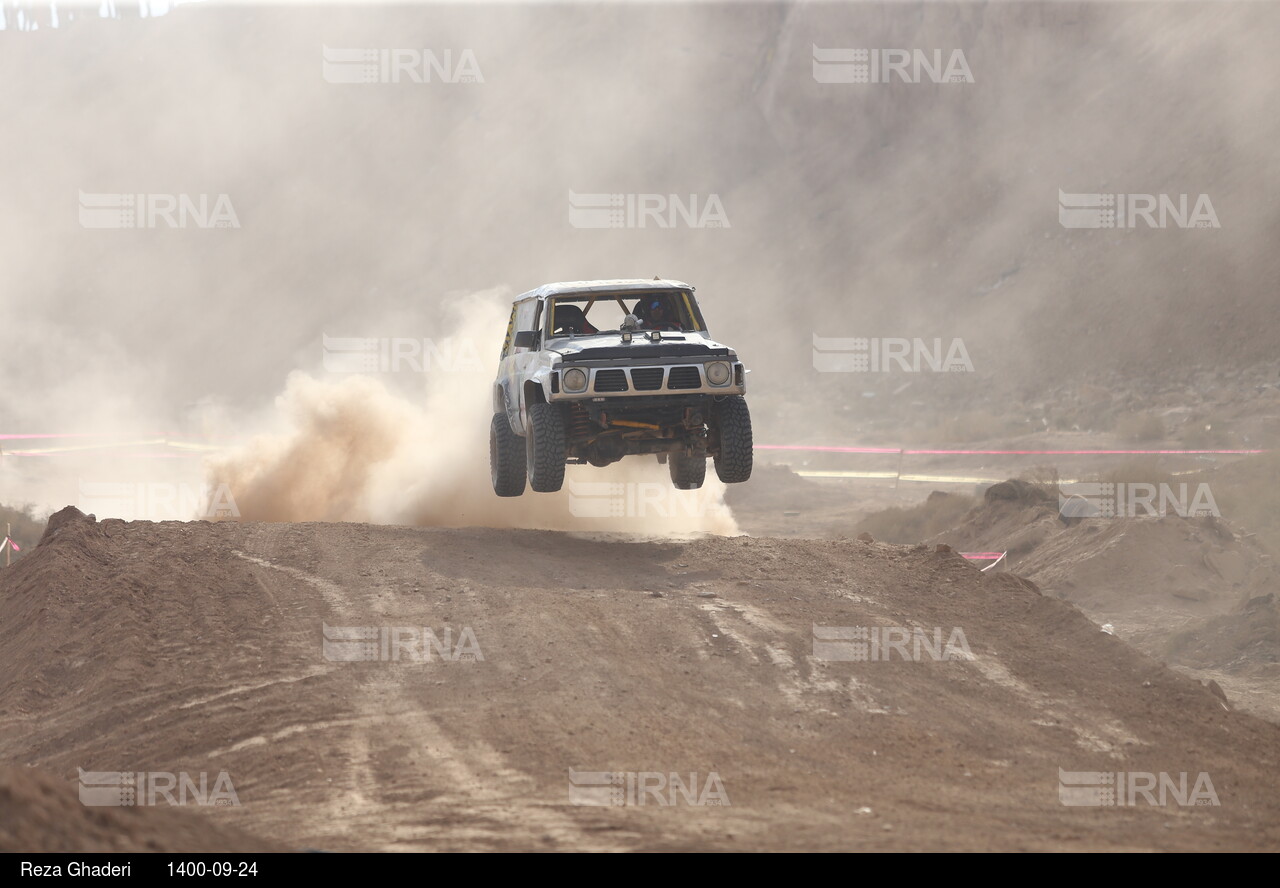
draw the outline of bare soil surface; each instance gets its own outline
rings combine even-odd
[[[865,529],[931,545],[947,544],[962,552],[1006,552],[1006,558],[993,569],[1029,578],[1047,595],[1072,603],[1097,623],[1154,657],[1203,682],[1216,681],[1232,704],[1280,724],[1280,610],[1275,603],[1280,584],[1271,550],[1262,541],[1274,539],[1274,523],[1266,511],[1273,492],[1265,473],[1274,471],[1270,455],[1259,461],[1238,461],[1221,470],[1190,476],[1192,486],[1204,477],[1225,504],[1223,510],[1248,522],[1215,517],[1139,516],[1062,521],[1054,487],[1016,480],[998,482],[977,495],[967,486],[954,484],[923,497],[920,484],[814,482],[780,466],[770,467],[754,481],[750,495],[730,489],[736,519],[745,531],[848,538]],[[962,477],[964,469],[953,456],[951,465],[939,477]]]
[[[738,538],[656,541],[550,532],[309,524],[95,522],[70,509],[54,515],[38,549],[0,576],[0,761],[42,790],[21,796],[25,813],[74,805],[76,769],[229,773],[241,805],[193,808],[156,833],[107,839],[87,818],[63,817],[68,842],[89,849],[109,840],[139,848],[183,843],[191,819],[290,848],[419,850],[1268,849],[1280,842],[1280,727],[1228,707],[1200,682],[1171,670],[1100,628],[1071,605],[1010,574],[984,573],[952,551],[857,541]],[[1058,770],[1208,773],[1220,806],[1065,807],[1058,797]],[[960,627],[973,658],[837,662],[814,657],[814,627]],[[717,776],[729,804],[700,806],[680,795],[603,808],[570,804],[570,770]],[[343,663],[325,655],[335,627],[429,627],[467,657],[389,658]],[[38,836],[9,827],[0,832],[5,849],[34,847]]]
[[[285,851],[290,849],[189,811],[144,807],[85,807],[65,781],[47,771],[7,766],[0,769],[0,848],[5,851],[82,853],[147,851],[193,853],[239,852],[243,853]]]

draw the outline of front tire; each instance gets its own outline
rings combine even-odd
[[[718,431],[719,448],[714,458],[717,477],[724,483],[739,483],[747,481],[752,474],[753,462],[753,441],[750,415],[744,396],[728,396],[715,404],[714,416]]]
[[[499,497],[513,497],[523,495],[526,486],[524,453],[521,440],[511,429],[506,416],[502,414],[495,414],[492,419],[490,437],[490,456],[491,478],[494,491]]]
[[[526,460],[529,485],[536,492],[554,492],[560,490],[563,484],[566,460],[566,431],[563,411],[556,405],[545,403],[535,403],[528,406],[528,421],[526,431]]]
[[[669,455],[668,462],[671,480],[677,489],[686,490],[695,490],[701,488],[705,479],[707,465],[705,455],[691,457],[674,453]]]

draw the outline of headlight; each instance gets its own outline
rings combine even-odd
[[[571,368],[564,373],[562,379],[565,391],[574,393],[586,391],[588,379],[586,372],[578,368]]]
[[[705,370],[708,381],[711,385],[720,386],[724,385],[729,381],[731,374],[730,368],[728,364],[723,362],[711,362],[706,365]]]

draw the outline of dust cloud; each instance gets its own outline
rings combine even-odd
[[[291,374],[275,405],[272,429],[252,436],[248,443],[209,461],[209,488],[229,490],[243,521],[352,521],[429,526],[478,526],[627,532],[649,537],[703,533],[736,534],[739,529],[723,499],[725,486],[712,476],[700,491],[675,490],[664,467],[651,457],[631,457],[604,469],[568,466],[564,490],[553,494],[527,492],[520,498],[497,498],[490,487],[488,457],[492,370],[461,358],[430,370],[423,359],[425,391],[419,403],[366,374],[324,379],[301,371]],[[454,301],[448,332],[435,346],[445,356],[497,355],[511,306],[494,290]]]

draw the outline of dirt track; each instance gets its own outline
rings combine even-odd
[[[862,542],[713,538],[689,542],[620,541],[548,532],[424,529],[338,524],[92,523],[67,510],[55,517],[40,549],[0,577],[3,604],[0,762],[37,768],[74,786],[77,769],[229,772],[242,807],[198,809],[198,814],[285,846],[333,849],[1263,849],[1280,842],[1276,765],[1280,728],[1226,708],[1197,682],[1171,672],[1013,575],[983,575],[954,553]],[[1058,800],[1058,770],[1208,773],[1221,803],[1215,807],[1064,807]],[[831,662],[813,658],[812,626],[961,626],[975,660]],[[324,657],[322,626],[410,626],[472,631],[483,658],[470,662],[334,662]],[[568,770],[718,774],[729,805],[570,805]]]

